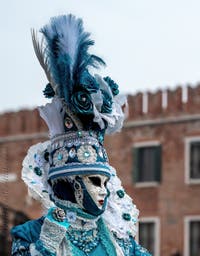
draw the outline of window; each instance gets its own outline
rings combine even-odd
[[[190,255],[191,256],[199,256],[200,254],[200,216],[190,216],[185,218],[185,242],[184,255],[186,256]]]
[[[155,217],[153,218],[142,218],[139,223],[139,234],[138,236],[139,240],[139,244],[143,247],[147,249],[151,254],[155,256],[159,256],[160,255],[159,250],[160,250],[159,247],[159,219]]]
[[[190,138],[186,138],[185,151],[185,164],[186,176],[185,174],[186,179],[186,183],[200,183],[200,137],[194,137]]]
[[[137,183],[146,184],[144,185],[157,184],[161,179],[161,145],[157,142],[150,142],[145,144],[143,143],[138,143],[134,144],[133,155],[134,166],[133,167],[134,181]]]

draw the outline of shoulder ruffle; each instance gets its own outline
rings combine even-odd
[[[21,239],[27,242],[32,243],[39,239],[40,231],[41,231],[41,227],[43,223],[44,219],[44,217],[42,217],[36,220],[32,220],[25,223],[21,225],[16,226],[11,229],[11,235],[13,238],[14,239]]]

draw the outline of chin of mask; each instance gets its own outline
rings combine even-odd
[[[109,197],[109,192],[106,186],[109,179],[107,176],[103,175],[96,174],[94,175],[88,175],[80,177],[80,176],[76,177],[76,182],[81,186],[77,186],[77,190],[75,187],[75,197],[77,201],[78,204],[82,206],[85,210],[87,212],[96,216],[101,214],[104,212],[106,205],[108,195]],[[81,199],[81,195],[82,193],[82,197]]]

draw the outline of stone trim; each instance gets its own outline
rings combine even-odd
[[[160,256],[160,218],[158,217],[152,216],[154,217],[142,217],[139,219],[139,223],[154,223],[155,227],[155,243],[154,252],[155,250],[154,256]],[[136,239],[139,240],[139,230],[138,228],[138,233]],[[139,242],[140,244],[140,241]]]
[[[175,123],[174,124],[187,122],[194,121],[200,121],[200,115],[198,114],[194,114],[192,115],[176,116],[170,117],[166,117],[154,119],[141,120],[131,121],[125,122],[123,127],[126,128],[131,128],[143,126],[156,125],[171,124]]]
[[[199,142],[200,140],[200,136],[190,136],[185,138],[184,161],[185,167],[184,165],[185,173],[185,183],[189,185],[196,184],[200,184],[200,179],[198,178],[194,179],[196,178],[190,178],[190,147],[192,142]]]
[[[184,254],[182,255],[187,256],[189,255],[190,242],[189,240],[190,230],[190,225],[191,221],[200,221],[200,215],[195,215],[191,216],[185,216],[184,219],[184,234],[183,232],[184,236]]]

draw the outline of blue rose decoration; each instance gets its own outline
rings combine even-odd
[[[122,216],[124,220],[129,221],[131,220],[131,215],[128,213],[123,213]]]
[[[44,96],[47,98],[53,98],[55,94],[54,90],[51,84],[49,83],[48,83],[43,91]]]
[[[119,190],[116,192],[119,197],[119,198],[123,198],[125,195],[124,191],[123,190]]]
[[[108,76],[106,77],[104,77],[104,79],[108,84],[112,91],[114,97],[115,96],[119,94],[119,92],[118,85]]]
[[[77,113],[84,114],[92,114],[93,112],[93,105],[91,100],[91,96],[88,92],[83,90],[84,91],[78,91],[72,94],[71,101],[72,104],[75,112]]]
[[[99,88],[99,85],[93,76],[86,70],[81,74],[79,82],[82,87],[88,91],[88,92],[93,93],[97,92]]]
[[[112,111],[112,102],[113,104],[112,99],[110,96],[106,91],[102,90],[101,89],[103,99],[103,103],[101,109],[101,113],[111,113]]]

